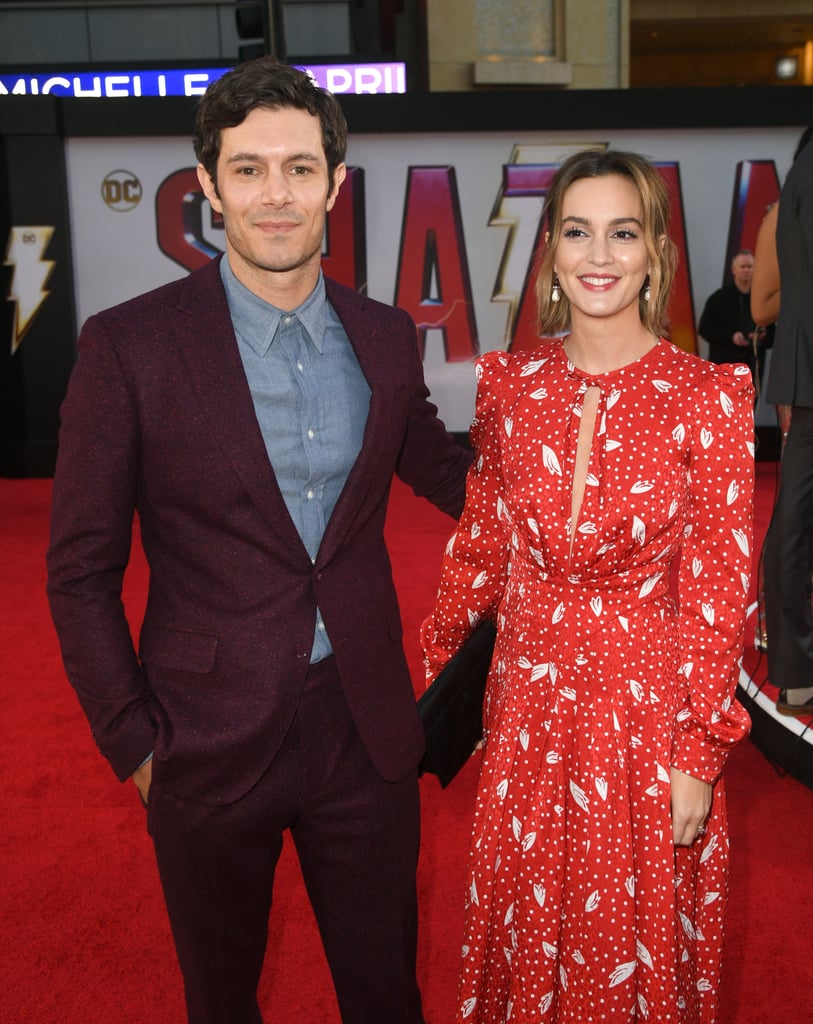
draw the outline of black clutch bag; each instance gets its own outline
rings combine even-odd
[[[466,762],[482,737],[482,713],[486,682],[495,644],[496,626],[491,620],[484,620],[421,696],[418,700],[418,709],[426,734],[426,752],[419,766],[419,774],[430,773],[437,776],[442,787],[446,787]]]

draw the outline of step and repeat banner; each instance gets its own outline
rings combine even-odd
[[[695,327],[706,298],[724,282],[732,255],[740,248],[752,249],[765,208],[777,197],[800,132],[792,129],[621,132],[351,135],[348,152],[350,173],[327,226],[324,272],[376,299],[406,308],[418,325],[428,384],[450,430],[467,431],[472,416],[474,389],[473,359],[484,350],[534,345],[533,268],[546,189],[561,159],[578,148],[601,146],[638,150],[657,163],[672,194],[672,233],[680,251],[680,265],[671,311],[672,338],[681,348],[705,353]],[[202,264],[224,248],[222,227],[200,193],[189,139],[80,139],[67,140],[67,175],[78,321],[96,311],[162,284]],[[772,410],[760,410],[760,415],[775,423]]]
[[[349,173],[328,223],[324,247],[325,273],[379,300],[406,308],[417,323],[428,385],[450,431],[466,432],[472,418],[475,391],[474,360],[483,351],[538,345],[534,322],[533,283],[541,214],[550,180],[562,158],[577,149],[599,146],[637,150],[656,162],[672,195],[672,233],[680,252],[680,266],[670,313],[672,340],[685,350],[706,353],[695,327],[707,297],[727,280],[730,258],[741,248],[751,249],[767,206],[776,199],[802,129],[797,127],[678,130],[519,131],[351,133],[348,152]],[[199,190],[190,138],[172,135],[90,136],[59,138],[65,161],[44,166],[52,185],[46,190],[26,159],[11,160],[6,138],[6,169],[11,182],[0,228],[5,237],[2,276],[5,298],[0,364],[4,395],[27,361],[40,367],[57,353],[60,369],[48,387],[63,390],[79,326],[91,314],[188,273],[223,250],[223,228]],[[0,475],[42,475],[55,448],[58,401],[49,395],[49,409],[33,427],[30,409],[21,406],[0,440],[0,463],[10,433],[14,450],[39,445],[45,455],[30,464],[15,455]],[[774,410],[759,403],[757,424],[775,425]],[[24,381],[13,384],[15,395],[30,388]]]

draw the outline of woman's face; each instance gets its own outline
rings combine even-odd
[[[575,324],[580,316],[602,319],[634,315],[639,323],[638,298],[649,270],[649,258],[644,240],[641,203],[635,186],[625,176],[613,174],[599,177],[580,179],[569,186],[563,197],[561,230],[556,243],[554,265],[561,287],[571,304],[571,318]]]

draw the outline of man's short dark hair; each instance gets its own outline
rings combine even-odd
[[[197,109],[194,138],[195,155],[215,184],[222,129],[240,125],[251,111],[258,108],[273,110],[288,108],[301,109],[320,119],[323,146],[327,162],[329,186],[332,191],[335,168],[346,159],[347,124],[341,107],[333,94],[317,86],[305,72],[285,64],[270,56],[265,56],[241,64],[211,83],[200,100]]]

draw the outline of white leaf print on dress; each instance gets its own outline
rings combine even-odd
[[[738,546],[744,555],[748,555],[750,551],[750,547],[747,535],[743,530],[739,529],[732,530],[732,534]]]
[[[649,1010],[647,1002],[642,993],[638,993],[637,998],[639,1008],[642,1018],[647,1019],[649,1018]]]
[[[520,376],[523,377],[531,375],[543,366],[547,359],[543,359],[539,360],[535,360],[531,361],[524,366],[520,372]]]
[[[554,993],[551,991],[543,996],[539,1004],[539,1010],[541,1014],[545,1014],[550,1008],[552,1004]]]
[[[707,843],[700,856],[700,863],[705,863],[713,854],[715,852],[718,845],[718,836],[714,834],[707,839]]]
[[[572,952],[572,957],[575,962],[583,966],[587,963],[584,956],[579,949]]]
[[[488,575],[486,571],[481,571],[474,579],[472,583],[472,589],[478,589],[484,586],[488,580]]]
[[[589,807],[589,801],[584,790],[579,787],[573,780],[569,780],[569,785],[570,791],[575,801],[584,811],[588,811]]]
[[[695,579],[697,579],[702,571],[703,566],[701,561],[698,557],[694,557],[692,563],[692,574]]]
[[[542,663],[533,667],[530,678],[532,682],[536,682],[543,678],[548,674],[549,668],[549,663]]]
[[[534,896],[539,906],[544,907],[546,895],[546,890],[543,884],[539,883],[535,883],[533,887]],[[543,949],[545,944],[543,942]]]
[[[634,973],[636,966],[636,961],[631,961],[617,966],[611,973],[609,987],[615,987],[627,980]]]
[[[700,440],[702,448],[707,450],[713,442],[713,434],[706,428],[702,428],[700,435]]]
[[[672,438],[680,445],[682,445],[685,439],[686,433],[685,427],[681,422],[672,430]]]
[[[512,434],[513,428],[513,421],[511,417],[506,417],[504,421],[504,428],[506,435],[510,438]]]
[[[598,793],[602,800],[606,801],[608,790],[608,784],[606,778],[602,777],[597,777],[595,780],[595,786]]]
[[[531,392],[529,397],[537,401],[546,399],[548,395],[547,389],[545,387],[541,387]]]
[[[587,535],[590,534],[597,534],[597,528],[594,522],[585,522],[579,526],[578,531],[581,534]]]
[[[504,800],[507,794],[509,786],[509,781],[506,777],[500,781],[496,788],[496,791],[501,800]]]
[[[701,604],[701,610],[703,617],[710,626],[714,626],[714,620],[715,616],[714,607],[710,604],[705,602]]]
[[[655,485],[652,481],[644,480],[639,480],[631,486],[631,493],[636,494],[642,494],[651,491]]]
[[[534,535],[538,538],[540,535],[540,531],[538,523],[535,518],[529,517],[526,521],[529,528]]]
[[[734,479],[728,486],[726,501],[729,506],[735,503],[739,495],[739,483]]]
[[[640,703],[643,699],[644,695],[644,690],[642,684],[635,680],[630,680],[629,685],[630,691],[636,701]]]
[[[603,607],[603,603],[601,597],[597,595],[591,598],[590,605],[591,609],[598,618],[601,614]]]
[[[519,740],[520,744],[525,752],[527,752],[529,744],[529,734],[527,728],[522,728],[519,733]]]
[[[536,832],[528,832],[523,838],[521,844],[523,851],[526,852],[533,847],[536,840],[537,834]]]
[[[614,451],[621,447],[622,445],[620,441],[612,440],[608,439],[605,443],[605,451],[608,452]]]
[[[512,820],[512,830],[515,838],[517,842],[520,842],[522,833],[522,825],[518,818],[515,815]]]
[[[708,905],[716,901],[719,897],[720,893],[716,891],[710,891],[705,894],[703,901],[704,905]]]
[[[563,991],[567,992],[568,982],[567,973],[563,964],[559,964],[559,974],[560,984]]]
[[[621,391],[617,389],[613,389],[607,398],[606,405],[607,410],[611,410],[617,402],[621,396]]]
[[[562,477],[562,470],[558,459],[554,451],[548,446],[543,444],[542,455],[543,453],[543,466],[551,473]]]
[[[565,606],[564,602],[560,602],[554,610],[551,619],[552,623],[555,624],[559,623],[562,619],[564,615],[565,610]]]
[[[511,921],[513,920],[515,904],[513,901],[508,908],[505,915],[504,920],[504,925],[506,926],[510,925]]]
[[[549,959],[556,960],[558,957],[558,947],[554,944],[544,941],[543,940],[542,946],[543,952]]]
[[[639,591],[639,598],[642,598],[650,594],[662,577],[664,573],[658,572],[644,581]]]
[[[697,980],[697,990],[701,992],[705,992],[712,991],[712,983],[708,979],[702,978]]]
[[[471,1016],[475,1008],[477,1001],[476,997],[472,997],[463,1002],[461,1009],[462,1017],[465,1019]]]
[[[636,944],[637,956],[639,960],[651,969],[654,969],[654,967],[651,955],[646,947],[638,938]]]
[[[719,398],[721,407],[725,415],[730,418],[734,410],[734,405],[732,400],[726,392],[721,390],[719,393]]]
[[[636,883],[634,875],[629,875],[626,880],[624,884],[627,891],[631,898],[635,896]]]
[[[693,940],[697,940],[697,933],[693,924],[689,918],[684,913],[679,912],[680,921],[684,931],[689,938]]]
[[[655,379],[653,381],[653,385],[658,392],[662,393],[666,393],[671,390],[673,386],[672,382],[664,380]]]
[[[637,543],[642,544],[645,542],[646,534],[646,528],[644,522],[637,516],[633,516],[632,533],[632,537]]]

